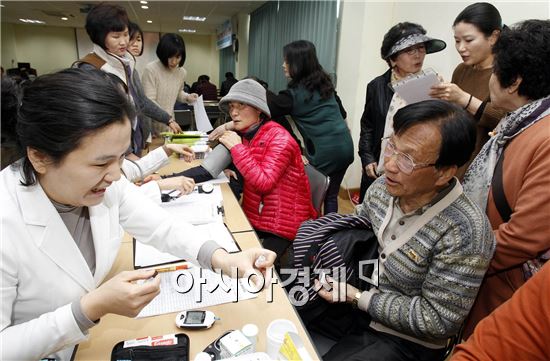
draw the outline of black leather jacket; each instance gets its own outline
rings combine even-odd
[[[361,128],[358,153],[361,159],[363,170],[367,164],[374,162],[378,162],[381,151],[381,138],[383,137],[386,117],[390,103],[394,93],[388,84],[390,84],[391,70],[387,70],[384,74],[377,77],[370,82],[367,86],[365,105],[363,114],[361,120]]]

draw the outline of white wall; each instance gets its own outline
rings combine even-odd
[[[248,72],[248,60],[249,38],[249,32],[250,14],[243,14],[239,13],[237,16],[237,38],[239,42],[239,49],[236,61],[235,70],[236,70],[235,75],[236,79],[241,79],[249,75]]]
[[[2,65],[5,69],[16,67],[18,62],[30,62],[32,67],[36,69],[39,75],[69,67],[74,62],[92,50],[92,43],[83,27],[77,29],[65,27],[42,26],[19,24],[1,23],[1,57]],[[187,59],[184,66],[187,70],[188,74],[186,81],[190,84],[195,81],[202,74],[207,74],[211,77],[211,81],[216,84],[219,77],[219,53],[216,49],[215,36],[186,34],[183,36],[186,46]],[[145,46],[143,55],[137,60],[137,67],[140,73],[149,62],[157,59],[155,52],[159,37],[159,33],[145,33]]]
[[[424,67],[431,67],[442,75],[445,79],[449,79],[455,67],[460,63],[460,59],[454,47],[452,24],[459,12],[474,1],[451,2],[447,1],[434,2],[358,1],[342,0],[340,14],[341,20],[337,58],[337,90],[348,113],[347,121],[351,131],[356,152],[355,161],[348,169],[342,188],[359,188],[361,173],[361,167],[357,149],[360,131],[360,120],[363,110],[367,83],[387,69],[387,65],[380,57],[379,53],[383,36],[389,28],[399,22],[408,21],[419,23],[426,29],[429,36],[441,38],[447,42],[447,49],[439,53],[427,55]],[[550,0],[534,2],[491,1],[501,12],[504,23],[510,25],[521,20],[535,18],[547,20],[550,16]]]
[[[210,78],[210,82],[214,84],[219,88],[221,84],[218,84],[219,78],[219,52],[216,48],[216,35],[185,35],[183,36],[186,46],[187,59],[184,66],[187,71],[187,82],[191,85],[201,74],[207,74]]]
[[[36,69],[38,75],[48,73],[68,67],[77,59],[77,55],[75,35],[73,28],[54,27],[49,26],[2,23],[1,25],[2,35],[1,39],[2,65],[5,69],[17,67],[17,62],[30,62],[32,68]]]

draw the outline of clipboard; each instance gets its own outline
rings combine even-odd
[[[166,259],[166,261],[162,261],[149,264],[136,264],[136,254],[137,254],[136,250],[140,245],[137,244],[138,241],[134,237],[132,240],[133,256],[132,254],[133,266],[134,269],[138,269],[163,266],[186,261],[185,259],[180,259],[174,256],[164,253],[159,252],[163,259]],[[229,230],[225,222],[223,225],[230,236],[232,240],[236,246],[237,250],[229,251],[227,253],[236,253],[242,251],[241,247],[237,242],[233,235]],[[152,247],[151,245],[147,247]]]
[[[390,88],[402,98],[407,104],[411,104],[426,100],[434,99],[429,94],[432,86],[441,83],[437,73],[433,69],[429,68],[418,73],[410,75],[394,84],[389,84]]]

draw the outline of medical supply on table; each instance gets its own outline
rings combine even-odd
[[[256,349],[257,340],[258,332],[258,327],[254,324],[247,324],[243,326],[241,330],[242,332],[249,340],[251,342],[253,351],[257,350]]]
[[[283,343],[279,350],[280,354],[284,357],[283,360],[309,361],[313,360],[311,356],[307,351],[301,339],[297,333],[291,332],[287,332],[284,337]]]
[[[266,257],[264,255],[260,255],[256,260],[255,262],[255,266],[258,267],[264,262],[266,261]]]
[[[202,193],[209,194],[213,192],[214,188],[213,184],[209,183],[205,183],[197,186],[196,189],[198,193]]]
[[[205,352],[199,352],[195,357],[193,361],[212,361],[213,359],[210,354],[209,354]]]
[[[208,329],[213,325],[216,320],[220,320],[220,318],[216,317],[213,312],[209,311],[195,310],[188,311],[179,312],[175,319],[176,324],[179,328],[202,329]]]
[[[222,358],[227,358],[239,356],[253,353],[252,343],[246,338],[240,330],[235,330],[221,338],[219,342],[220,350],[220,354]]]
[[[285,319],[276,319],[271,322],[268,326],[266,332],[267,349],[267,353],[271,359],[275,360],[279,360],[281,356],[280,355],[279,350],[283,343],[286,332],[292,332],[297,333],[297,329],[295,325],[289,320]]]
[[[159,336],[148,336],[140,338],[118,342],[112,349],[111,360],[154,359],[168,359],[178,361],[187,361],[189,358],[189,337],[182,332],[177,334],[170,334]]]

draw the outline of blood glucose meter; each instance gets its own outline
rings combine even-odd
[[[216,320],[220,320],[210,311],[191,310],[180,312],[176,317],[176,323],[177,327],[181,328],[198,329],[210,328]]]

